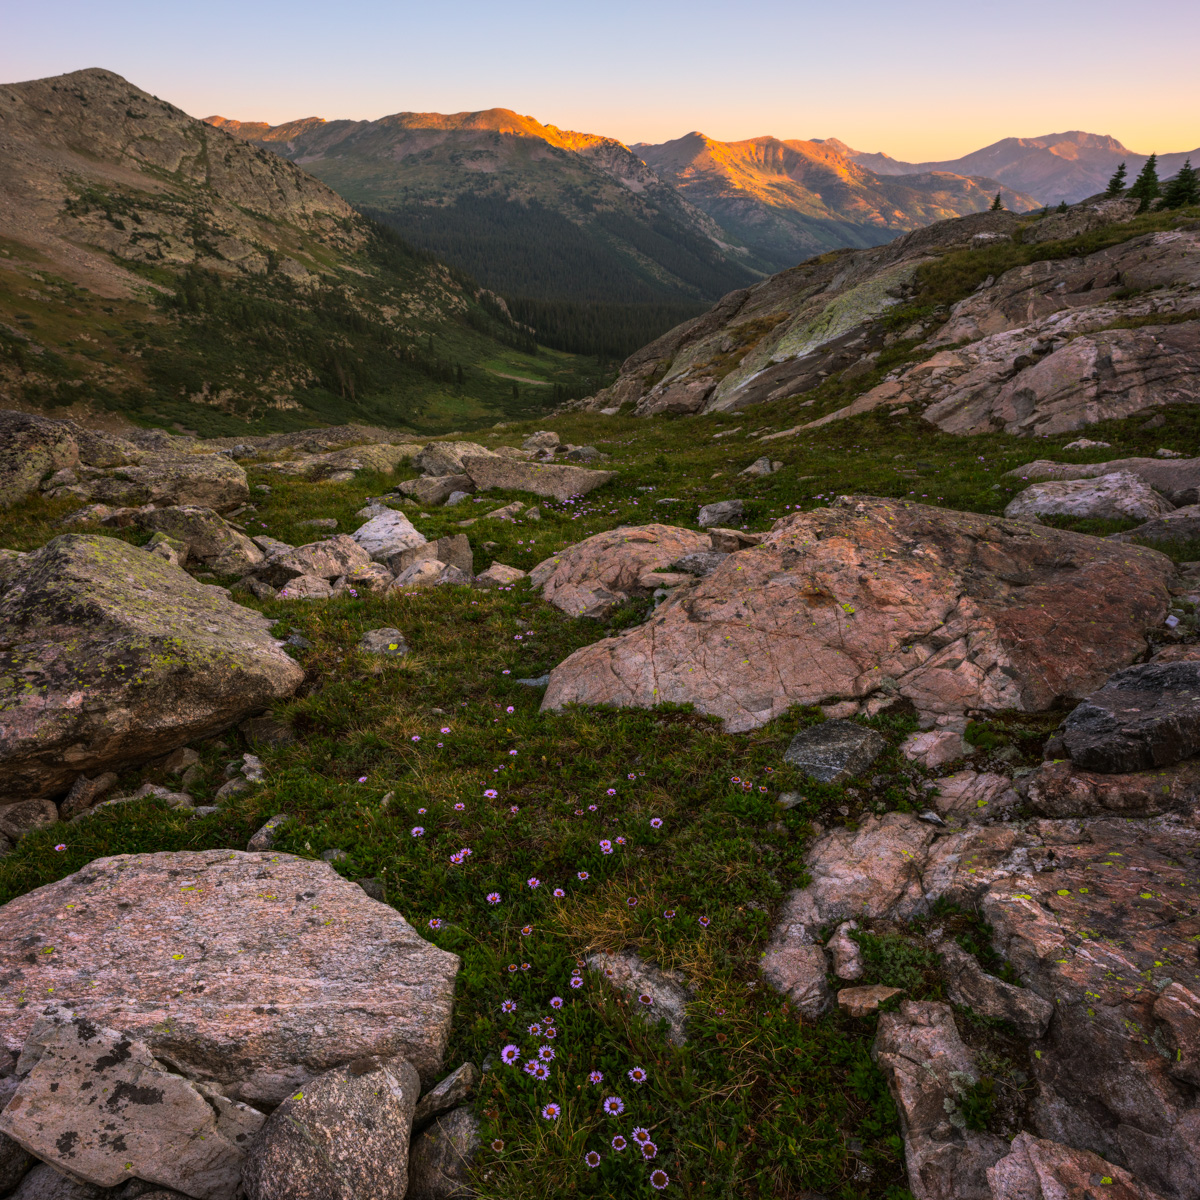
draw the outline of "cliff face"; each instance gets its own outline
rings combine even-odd
[[[815,253],[845,246],[867,247],[889,240],[895,233],[988,208],[998,191],[1007,208],[1022,212],[1035,207],[1034,199],[991,180],[946,172],[927,172],[898,177],[878,174],[848,156],[842,143],[758,138],[725,144],[695,132],[673,142],[635,147],[652,167],[685,197],[749,247],[755,261],[770,270],[779,270]]]
[[[1200,245],[1193,218],[1164,212],[1137,216],[1137,201],[1113,200],[1038,219],[994,211],[951,220],[908,233],[883,247],[825,254],[722,299],[710,312],[669,332],[628,359],[615,383],[584,404],[611,413],[630,403],[639,416],[730,411],[816,393],[799,407],[817,406],[790,433],[881,408],[914,411],[947,433],[973,434],[1000,430],[1019,435],[1061,433],[1163,404],[1198,402]]]

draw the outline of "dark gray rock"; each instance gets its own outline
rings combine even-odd
[[[966,1006],[986,1017],[1005,1020],[1016,1026],[1023,1037],[1033,1040],[1044,1034],[1054,1011],[1053,1004],[1030,989],[1017,987],[984,972],[976,959],[953,942],[943,942],[937,948],[945,973],[949,998],[955,1004]]]
[[[5,1134],[0,1133],[0,1195],[7,1195],[22,1179],[34,1165],[35,1159],[24,1147]]]
[[[1140,664],[1114,673],[1102,688],[1082,701],[1063,723],[1060,733],[1070,758],[1079,768],[1106,773],[1128,773],[1173,764],[1200,752],[1200,663],[1192,662]]]
[[[47,1164],[39,1162],[24,1176],[16,1190],[7,1200],[118,1200],[124,1200],[123,1189],[110,1189],[91,1184],[70,1180]]]
[[[373,1058],[361,1058],[312,1079],[277,1108],[250,1149],[242,1173],[242,1187],[248,1200],[402,1200],[408,1187],[408,1161],[412,1118],[421,1086],[416,1069],[404,1059],[393,1059],[384,1064]]]
[[[707,576],[717,569],[729,554],[719,551],[688,553],[667,568],[667,570],[675,572],[681,572],[701,577]]]
[[[480,1147],[479,1122],[469,1108],[459,1107],[439,1118],[436,1123],[413,1140],[410,1152],[408,1200],[464,1200],[476,1194],[470,1183],[471,1162]]]
[[[1178,541],[1189,541],[1200,538],[1200,504],[1190,504],[1147,521],[1134,529],[1121,533],[1109,535],[1109,540],[1125,542],[1141,542],[1160,543]]]
[[[706,528],[710,526],[721,526],[736,521],[741,521],[745,514],[743,502],[739,499],[733,499],[724,501],[711,503],[700,508],[697,519],[700,526]]]
[[[413,1119],[413,1131],[418,1131],[443,1114],[458,1106],[475,1094],[481,1077],[479,1069],[472,1063],[466,1061],[419,1100]]]
[[[792,740],[784,757],[785,761],[818,782],[837,784],[862,774],[886,748],[886,742],[880,734],[848,720],[829,720],[798,733]]]
[[[457,568],[470,578],[474,575],[472,547],[466,534],[452,535],[438,538],[436,556],[439,561]]]
[[[30,799],[0,807],[0,833],[14,843],[18,841],[30,832],[53,825],[59,818],[59,812],[53,801],[48,799]]]

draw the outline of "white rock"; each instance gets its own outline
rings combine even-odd
[[[1173,511],[1174,506],[1139,477],[1129,472],[1116,472],[1087,479],[1049,481],[1031,485],[1013,498],[1004,511],[1005,517],[1021,519],[1036,518],[1041,515],[1061,515],[1081,518],[1132,519],[1146,520]]]
[[[404,552],[425,544],[427,540],[412,524],[404,513],[390,509],[373,517],[351,535],[354,539],[375,561],[390,565],[389,560]]]

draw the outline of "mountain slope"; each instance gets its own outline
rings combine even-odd
[[[1126,162],[1130,182],[1145,163],[1148,155],[1133,152],[1111,136],[1074,131],[1031,138],[1007,138],[957,159],[916,164],[902,162],[883,154],[862,153],[836,143],[847,157],[880,175],[908,175],[936,171],[989,175],[1009,187],[1032,193],[1041,204],[1073,203],[1103,191],[1119,163]],[[1188,157],[1200,162],[1200,148],[1189,152],[1159,154],[1158,170],[1161,180],[1175,174]]]
[[[575,385],[571,360],[520,353],[537,349],[493,298],[359,214],[329,188],[294,165],[206,125],[105,70],[90,71],[0,87],[0,388],[6,403],[110,412],[215,431],[304,425],[318,418],[434,427],[490,419],[514,405],[510,375],[537,378],[547,386],[526,397],[554,395],[554,382]]]
[[[791,266],[815,253],[846,246],[865,247],[889,241],[895,234],[950,217],[987,209],[999,190],[1007,207],[1021,212],[1034,206],[1031,199],[987,179],[964,178],[958,175],[926,173],[899,179],[882,177],[843,156],[838,144],[762,137],[731,143],[719,142],[697,132],[671,142],[635,147],[663,178],[671,181],[683,195],[752,248],[755,263],[772,272]]]
[[[520,311],[539,324],[547,302],[580,305],[674,305],[692,313],[728,290],[754,279],[738,249],[712,219],[689,203],[632,152],[614,139],[559,129],[503,109],[457,114],[399,113],[372,122],[301,120],[274,127],[210,117],[212,124],[304,166],[353,203],[372,211],[417,245],[439,255],[520,304]]]

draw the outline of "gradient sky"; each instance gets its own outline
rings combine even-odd
[[[184,4],[176,0],[0,0],[0,81],[13,82],[99,65],[198,116],[219,115],[275,123],[303,116],[374,118],[397,111],[463,111],[505,106],[549,124],[636,141],[660,142],[697,129],[724,141],[769,134],[785,138],[838,137],[852,146],[912,161],[951,159],[1006,136],[1031,136],[1076,129],[1113,135],[1139,153],[1189,150],[1200,145],[1200,86],[1195,55],[1200,39],[1200,5],[1194,0],[1160,0],[1141,14],[1124,0],[1059,0],[1052,4],[869,0],[811,3],[806,0],[608,0],[590,3],[364,0]]]

